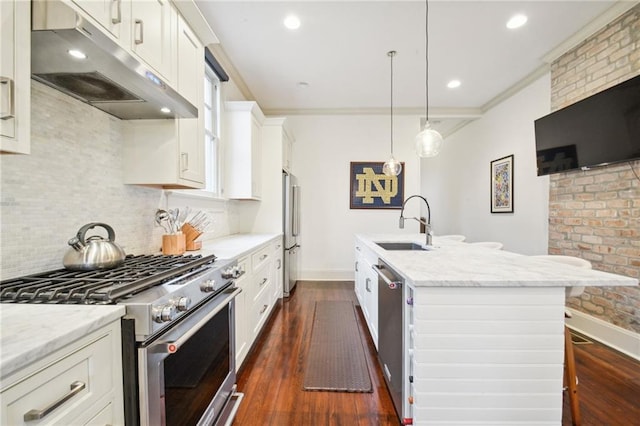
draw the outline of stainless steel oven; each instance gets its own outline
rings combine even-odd
[[[230,423],[242,396],[235,393],[235,348],[234,299],[241,290],[236,288],[234,282],[242,273],[233,259],[217,259],[215,255],[162,256],[158,255],[129,255],[122,266],[106,270],[84,271],[55,270],[0,282],[0,302],[5,303],[113,304],[126,306],[126,314],[122,321],[123,381],[126,426],[223,425]]]
[[[234,298],[241,290],[230,287],[202,305],[191,314],[155,338],[138,345],[138,373],[140,412],[140,423],[146,425],[164,425],[168,426],[189,425],[207,425],[219,422],[230,415],[224,413],[225,409],[232,410],[234,401],[235,384],[234,321]]]

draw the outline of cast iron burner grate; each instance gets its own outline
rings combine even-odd
[[[199,255],[176,256],[154,255],[128,255],[123,265],[108,270],[86,271],[75,271],[64,269],[50,271],[7,280],[0,282],[0,302],[14,303],[95,304],[114,304],[119,300],[129,297],[151,287],[184,277],[215,261],[216,255],[203,256]]]

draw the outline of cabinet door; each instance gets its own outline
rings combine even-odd
[[[203,115],[204,95],[203,91],[204,83],[204,49],[199,40],[180,15],[178,22],[178,91],[198,108],[198,117],[190,119],[178,119],[180,158],[180,178],[204,184],[205,180],[204,137],[204,119]]]
[[[363,270],[363,257],[360,251],[360,247],[356,245],[355,255],[354,288],[356,295],[361,307],[364,312],[365,306],[364,308],[365,302],[364,296],[365,288],[365,276]]]
[[[0,1],[0,33],[1,37],[0,62],[0,151],[4,152],[28,154],[30,150],[30,83],[30,2],[10,0],[8,1]]]
[[[123,18],[123,14],[127,12],[124,8],[130,5],[128,1],[125,6],[122,0],[74,0],[75,3],[113,35],[116,39],[120,39]]]
[[[223,129],[226,140],[225,148],[227,162],[225,183],[228,199],[260,199],[262,190],[261,186],[262,156],[262,126],[265,118],[257,103],[250,101],[239,101],[237,102],[226,102],[225,107],[225,125]]]
[[[172,71],[173,62],[172,58],[175,52],[174,42],[177,29],[175,29],[177,14],[168,0],[156,0],[142,1],[136,0],[131,3],[132,21],[132,32],[131,49],[150,66],[167,80],[171,82],[173,78]]]

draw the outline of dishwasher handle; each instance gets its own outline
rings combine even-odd
[[[376,272],[381,279],[386,283],[389,289],[394,290],[398,289],[402,287],[402,281],[400,280],[392,280],[384,274],[383,270],[384,271],[385,270],[384,266],[383,266],[375,264],[371,266]]]

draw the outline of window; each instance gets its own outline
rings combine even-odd
[[[220,80],[208,63],[205,68],[204,95],[204,108],[203,112],[204,116],[205,142],[205,164],[206,182],[205,191],[210,193],[217,197],[221,197],[221,167],[220,124]]]

